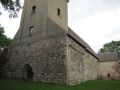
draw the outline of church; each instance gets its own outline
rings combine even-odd
[[[13,41],[9,47],[8,54],[8,61],[4,67],[4,75],[8,78],[12,78],[29,80],[47,82],[57,83],[64,84],[72,85],[79,84],[88,80],[91,80],[98,79],[98,76],[101,76],[101,73],[99,73],[99,63],[100,57],[93,51],[91,47],[72,30],[68,27],[68,4],[69,0],[25,0],[23,10],[20,26],[19,30],[18,31],[15,36]],[[109,77],[110,77],[110,74],[105,74]]]

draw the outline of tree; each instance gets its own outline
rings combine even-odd
[[[5,48],[3,47],[7,47],[11,42],[13,40],[9,38],[5,35],[4,34],[4,29],[0,24],[0,47]]]
[[[0,76],[1,74],[2,68],[8,60],[7,53],[8,55],[8,49],[5,47],[9,46],[10,42],[11,44],[12,39],[8,38],[5,34],[4,36],[4,29],[0,24]]]
[[[9,16],[10,17],[12,18],[13,16],[13,18],[16,17],[17,17],[17,13],[18,13],[21,7],[20,2],[20,0],[0,0],[0,2],[5,10],[6,10],[10,13]],[[0,13],[3,13],[1,11],[0,9]]]
[[[120,41],[112,41],[112,42],[104,44],[103,48],[100,49],[101,54],[102,53],[107,52],[117,52],[119,56],[120,59]]]

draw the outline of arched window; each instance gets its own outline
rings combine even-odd
[[[33,6],[32,9],[31,14],[34,14],[36,11],[36,6]]]

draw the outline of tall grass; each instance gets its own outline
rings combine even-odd
[[[88,81],[79,85],[70,86],[62,85],[53,84],[47,83],[38,83],[30,81],[26,81],[14,80],[5,80],[1,79],[0,82],[0,90],[120,90],[120,81],[116,81],[102,80],[98,80]]]

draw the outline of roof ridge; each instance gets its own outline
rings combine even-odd
[[[69,27],[68,28],[68,34],[71,36],[84,47],[87,51],[93,55],[98,59],[99,59],[97,55],[91,47],[80,37]]]

